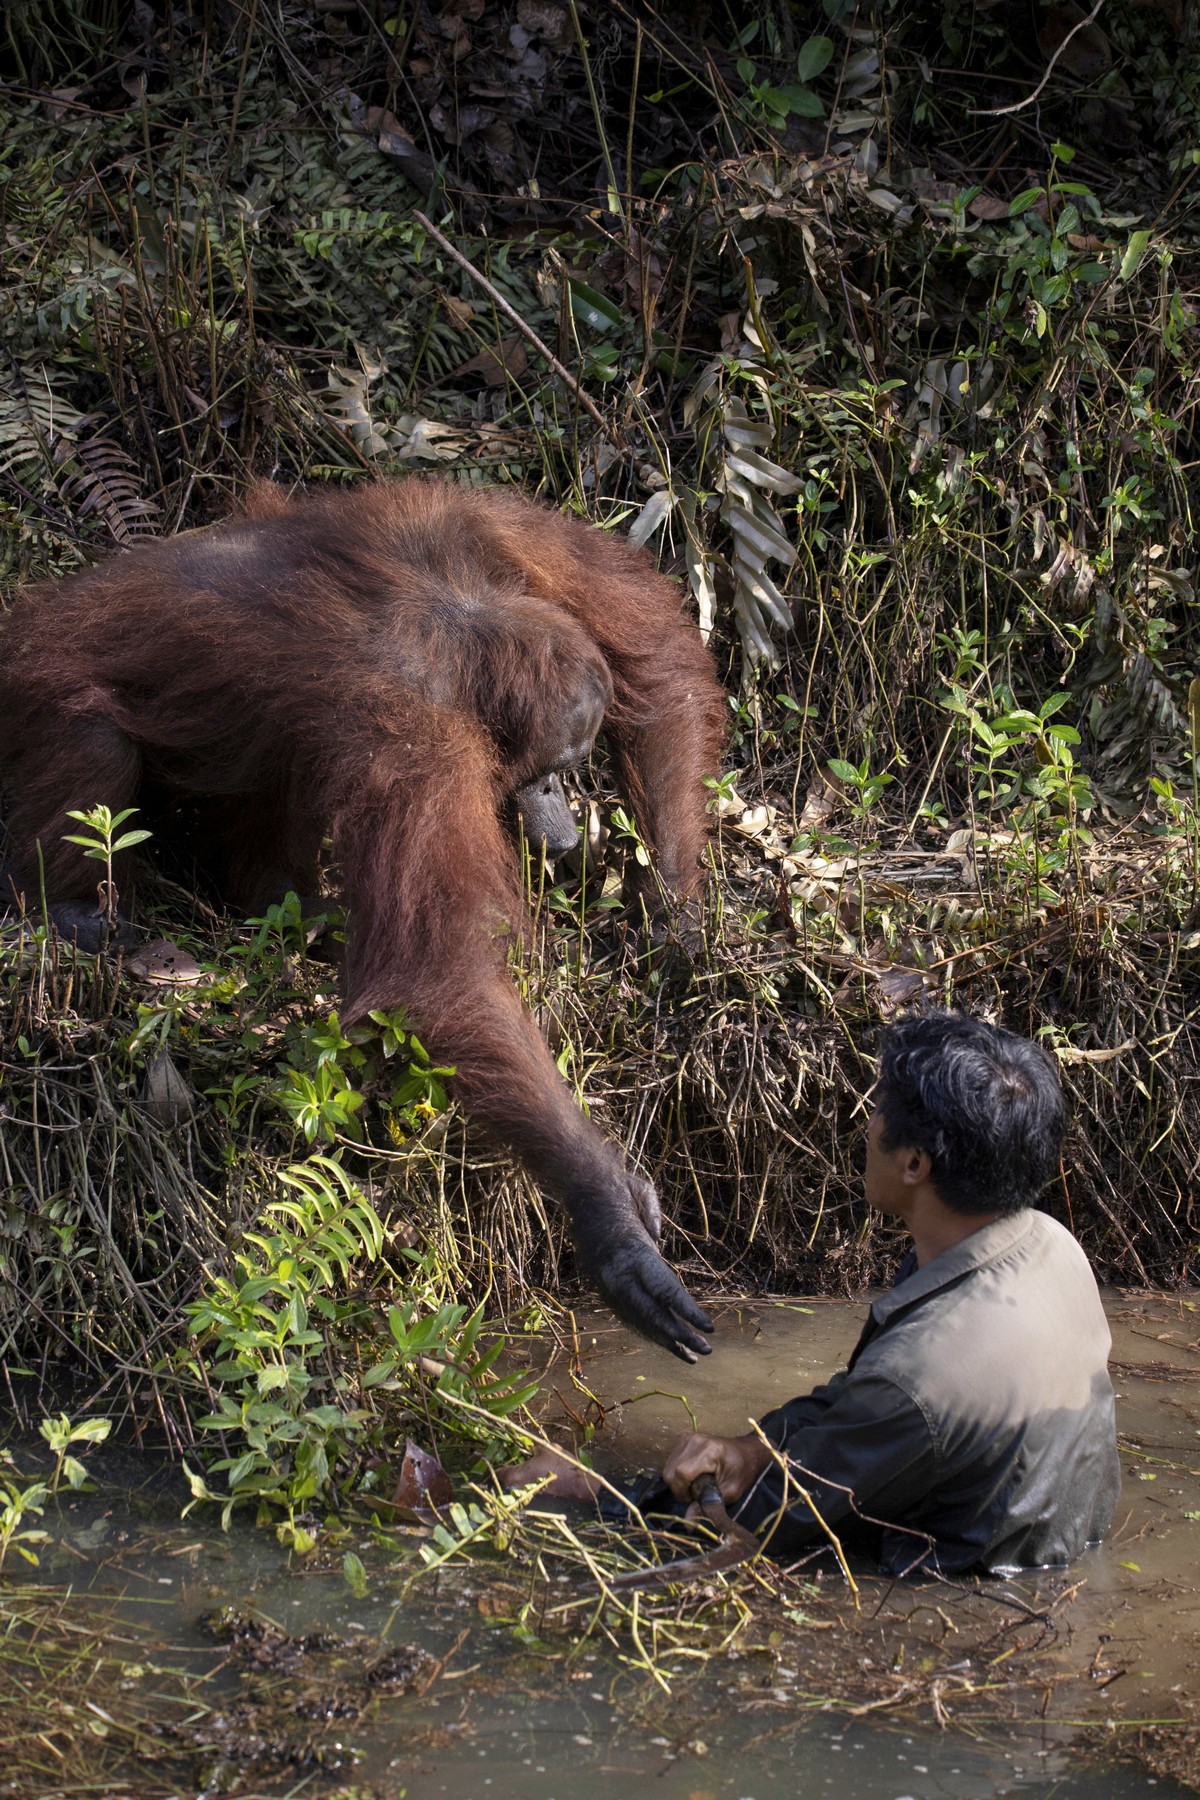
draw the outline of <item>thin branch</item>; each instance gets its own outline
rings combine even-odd
[[[575,0],[567,0],[582,61],[594,118],[600,142],[608,183],[608,197],[610,206],[614,206],[623,225],[627,225],[628,219],[621,199],[604,124],[603,113],[592,70],[587,41],[584,36]],[[630,171],[626,168],[626,181],[631,184]]]
[[[1050,59],[1042,79],[1037,88],[1025,99],[1007,106],[990,109],[973,109],[973,116],[998,116],[1015,113],[1035,102],[1046,86],[1058,60],[1075,35],[1095,21],[1105,0],[1096,0],[1096,4],[1090,14],[1076,23],[1063,39]]]
[[[619,444],[621,440],[575,377],[556,356],[490,280],[477,269],[421,211],[414,209],[413,216],[445,252],[489,295],[497,307],[516,327],[546,361],[608,437]]]

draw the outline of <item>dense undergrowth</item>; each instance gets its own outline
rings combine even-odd
[[[511,483],[651,544],[684,581],[729,683],[731,732],[702,950],[644,958],[619,906],[621,865],[637,841],[599,766],[580,785],[595,854],[587,877],[532,875],[539,933],[513,964],[581,1098],[656,1179],[672,1224],[667,1246],[698,1290],[853,1289],[886,1270],[893,1240],[855,1204],[860,1129],[878,1019],[924,995],[985,1010],[1055,1050],[1077,1117],[1064,1183],[1049,1197],[1109,1278],[1144,1284],[1194,1280],[1200,719],[1193,547],[1198,382],[1197,79],[1190,19],[1115,1],[1057,57],[1041,6],[713,9],[697,34],[688,9],[529,5],[197,8],[170,21],[61,0],[5,10],[0,158],[0,564],[8,587],[226,512],[252,477],[339,483],[414,472]],[[157,870],[135,896],[142,950],[122,963],[81,961],[19,919],[1,927],[0,1356],[10,1374],[83,1378],[88,1396],[188,1454],[198,1489],[253,1497],[302,1548],[306,1508],[372,1482],[379,1437],[407,1418],[492,1442],[523,1397],[480,1348],[478,1307],[570,1332],[562,1229],[521,1176],[466,1138],[437,1070],[400,1016],[348,1036],[338,1026],[335,977],[286,907],[250,925],[215,914],[175,869]]]

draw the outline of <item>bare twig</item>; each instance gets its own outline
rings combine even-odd
[[[1093,22],[1101,10],[1104,0],[1096,0],[1096,5],[1087,17],[1077,22],[1065,36],[1051,57],[1041,81],[1033,92],[1023,100],[1007,106],[989,109],[973,109],[974,116],[998,116],[1016,113],[1035,102],[1046,86],[1058,60],[1075,35]]]
[[[568,387],[583,407],[610,439],[619,444],[621,440],[577,380],[488,278],[479,271],[421,211],[414,209],[413,216],[437,243],[489,296],[497,307],[546,360],[551,368]]]

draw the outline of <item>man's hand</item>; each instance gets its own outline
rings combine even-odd
[[[691,1498],[692,1486],[700,1477],[708,1475],[715,1481],[726,1504],[740,1499],[771,1461],[771,1451],[754,1432],[737,1438],[725,1438],[690,1432],[680,1438],[669,1453],[663,1469],[663,1479],[677,1497],[686,1500]]]

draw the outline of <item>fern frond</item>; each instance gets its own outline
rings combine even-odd
[[[105,435],[82,437],[81,432],[104,422],[98,414],[78,419],[73,452],[60,471],[60,489],[63,499],[81,520],[93,514],[100,516],[116,543],[126,546],[141,537],[155,535],[161,521],[157,506],[143,495],[141,475],[137,463],[119,443]]]
[[[0,373],[0,476],[22,470],[26,481],[53,476],[61,459],[61,446],[71,443],[83,417],[56,388],[61,376],[44,365],[20,366],[15,364]]]

